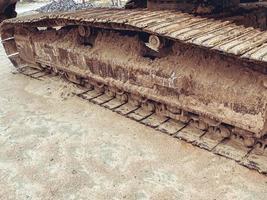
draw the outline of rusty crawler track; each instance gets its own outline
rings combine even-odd
[[[162,35],[167,38],[198,46],[202,48],[206,48],[212,51],[217,51],[221,53],[230,55],[240,59],[261,63],[267,61],[267,33],[251,28],[247,28],[235,25],[229,21],[222,21],[198,17],[175,11],[151,11],[144,9],[127,10],[119,9],[102,9],[96,8],[82,11],[68,12],[56,14],[38,14],[30,16],[16,18],[4,21],[2,28],[7,30],[9,26],[11,26],[23,24],[25,26],[63,26],[67,24],[72,25],[92,25],[110,29],[142,31],[153,34]],[[267,72],[266,65],[265,63],[260,70]]]
[[[40,68],[41,72],[26,73],[33,78],[40,78],[44,71],[65,74],[70,81],[87,86],[90,90],[78,95],[83,98],[102,106],[106,107],[123,115],[196,145],[220,155],[230,158],[245,166],[255,169],[262,173],[267,173],[266,96],[267,78],[266,80],[267,34],[251,28],[245,28],[232,23],[197,17],[182,13],[169,11],[128,10],[114,9],[90,9],[84,11],[53,14],[37,15],[4,21],[1,28],[2,41],[9,59],[19,69],[28,65],[35,68]],[[135,45],[136,49],[142,48],[136,40],[138,34],[153,34],[178,45],[179,53],[196,48],[200,49],[195,53],[205,54],[201,50],[222,56],[221,63],[224,59],[238,64],[233,69],[234,79],[240,79],[242,84],[230,84],[229,87],[236,87],[236,93],[247,96],[231,97],[243,102],[242,97],[252,101],[252,109],[243,104],[235,108],[237,114],[234,119],[224,114],[219,115],[216,104],[213,113],[204,113],[205,109],[197,112],[189,107],[181,109],[174,101],[185,96],[190,96],[191,80],[184,76],[175,86],[171,71],[161,64],[171,62],[159,62],[160,67],[140,57],[135,57],[139,61],[140,68],[128,60],[124,60],[125,49],[131,55],[131,46]],[[77,34],[80,26],[85,27],[93,27],[101,32],[97,42],[98,47],[106,48],[104,41],[110,42],[114,37],[118,37],[118,44],[124,46],[124,37],[126,46],[123,52],[116,49],[121,63],[113,63],[113,59],[104,61],[99,58],[99,52],[90,54],[91,46],[87,47],[88,41]],[[200,71],[200,75],[218,74],[218,78],[225,79],[225,85],[229,81],[220,70],[221,67],[209,69],[209,62],[207,62],[207,74]],[[139,76],[134,80],[130,80],[129,74],[124,73],[127,67]],[[127,81],[138,81],[133,84],[119,81],[127,76]],[[211,115],[212,119],[201,121],[204,115]],[[76,42],[82,40],[84,44],[72,44],[72,39]],[[246,116],[246,124],[237,116]],[[244,141],[249,141],[249,148],[243,145]],[[155,84],[158,93],[153,94]],[[159,70],[154,73],[151,79],[152,70]],[[193,70],[198,69],[191,66],[187,67]],[[120,74],[115,74],[120,70],[125,70]],[[250,89],[249,93],[244,93],[245,89]],[[182,75],[187,68],[182,68]],[[220,84],[216,87],[222,91]],[[217,119],[222,122],[219,127]],[[209,55],[204,60],[210,60]],[[125,32],[132,33],[125,36]],[[246,110],[245,114],[239,115]],[[122,66],[129,63],[129,66]],[[209,93],[205,96],[213,95]],[[178,96],[175,96],[178,90]],[[240,73],[240,77],[236,76]],[[205,88],[209,92],[209,88]],[[165,107],[169,107],[166,111]]]
[[[180,139],[187,142],[218,155],[222,156],[226,158],[234,160],[241,165],[256,170],[261,173],[267,175],[267,164],[266,155],[259,155],[255,154],[256,148],[246,148],[240,145],[238,141],[233,138],[229,138],[225,139],[220,137],[215,137],[207,131],[200,130],[196,128],[190,123],[185,123],[178,121],[173,120],[167,117],[163,117],[157,114],[156,112],[150,111],[140,106],[133,105],[130,103],[122,102],[114,97],[107,95],[104,91],[100,91],[92,89],[81,93],[75,94],[80,98],[108,109],[121,115],[134,120],[149,127],[167,134],[174,138]]]
[[[265,175],[267,175],[267,165],[266,156],[262,155],[261,156],[253,154],[255,148],[245,148],[239,145],[238,141],[232,138],[225,139],[218,137],[214,137],[207,131],[203,131],[196,128],[189,123],[185,123],[173,120],[167,117],[163,117],[154,112],[149,111],[139,106],[134,105],[130,102],[123,101],[113,96],[108,95],[105,91],[91,88],[89,89],[84,87],[79,89],[79,92],[75,93],[76,96],[81,99],[100,106],[110,110],[156,130],[169,135],[174,138],[179,139],[213,153],[235,161],[239,164],[254,170],[256,170]],[[39,70],[35,68],[25,67],[21,73],[26,76],[40,81],[51,76],[50,72]]]

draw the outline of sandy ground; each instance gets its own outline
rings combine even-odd
[[[151,129],[103,108],[83,101],[73,96],[72,92],[78,90],[74,86],[56,78],[48,79],[41,81],[31,79],[19,74],[11,74],[12,67],[0,46],[0,199],[112,199],[200,199],[216,200],[227,199],[263,199],[267,199],[267,177],[243,167],[230,160],[217,156]]]

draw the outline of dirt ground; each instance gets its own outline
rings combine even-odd
[[[267,177],[241,166],[230,160],[215,155],[177,140],[103,108],[83,101],[73,96],[72,92],[77,90],[76,87],[56,78],[46,79],[42,81],[34,80],[19,74],[12,74],[13,69],[0,46],[0,199],[112,199],[185,199],[206,199],[210,200],[235,199],[249,200],[254,199],[267,199]]]

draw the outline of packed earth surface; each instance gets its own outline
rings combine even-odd
[[[267,196],[267,177],[239,165],[233,161],[213,154],[159,132],[98,106],[79,99],[73,93],[79,90],[76,86],[56,77],[39,80],[32,79],[16,72],[7,58],[1,45],[0,50],[0,187],[0,199],[113,199],[208,199],[212,200],[233,199],[248,199],[265,200]],[[36,4],[30,8],[35,8],[40,4]],[[23,11],[27,10],[23,6]]]

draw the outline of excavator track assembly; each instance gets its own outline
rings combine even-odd
[[[10,60],[18,70],[25,73],[25,69],[37,70],[29,75],[38,79],[44,73],[56,75],[63,75],[69,81],[84,87],[84,92],[76,94],[80,97],[136,120],[151,127],[215,153],[234,160],[243,165],[267,175],[267,33],[258,29],[238,25],[230,20],[220,20],[213,18],[200,16],[172,10],[151,10],[143,8],[129,10],[125,9],[95,8],[72,12],[32,15],[6,20],[2,23],[1,30],[2,43]]]

